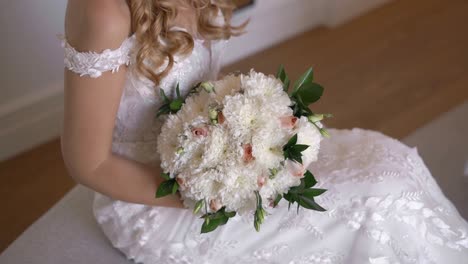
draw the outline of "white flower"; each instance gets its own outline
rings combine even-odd
[[[240,91],[241,87],[240,77],[232,74],[226,76],[220,80],[213,82],[213,84],[215,88],[215,93],[210,94],[214,100],[215,100],[220,103],[222,102],[224,98],[228,95],[233,95],[238,92]]]
[[[229,141],[228,135],[225,129],[220,126],[214,126],[211,130],[210,136],[208,137],[204,147],[203,155],[201,163],[199,165],[200,168],[210,168],[215,167],[223,161],[230,158],[227,154],[229,150],[228,139]]]
[[[281,96],[285,94],[283,90],[283,85],[281,81],[277,79],[273,76],[268,76],[262,73],[258,73],[251,69],[249,75],[242,75],[241,79],[242,87],[244,88],[246,96],[259,96],[263,97],[267,99],[278,96]]]
[[[256,134],[253,135],[252,139],[252,143],[253,155],[258,163],[266,168],[271,169],[278,167],[284,159],[282,147],[285,145],[289,138],[289,135],[282,130],[275,127],[264,127],[266,128],[259,129]]]
[[[227,96],[224,100],[224,106],[223,113],[226,120],[226,123],[235,138],[241,138],[244,140],[248,140],[254,130],[265,125],[264,120],[261,115],[262,110],[261,107],[261,100],[255,97],[247,97],[242,94],[237,94],[233,96]]]
[[[237,211],[241,214],[250,211],[255,210],[255,196],[254,191],[258,189],[257,182],[257,178],[259,174],[258,168],[254,168],[256,166],[251,164],[246,166],[239,166],[231,167],[229,171],[225,171],[229,184],[224,184],[220,189],[218,197],[221,199],[222,203],[226,205],[226,209],[230,211]]]
[[[182,108],[177,114],[182,120],[182,122],[189,122],[194,119],[198,117],[206,117],[205,121],[206,120],[210,120],[208,118],[209,105],[214,102],[211,100],[210,95],[204,92],[199,93],[188,97],[185,101],[185,103]]]
[[[174,161],[176,157],[176,153],[178,146],[179,148],[178,132],[182,130],[182,123],[179,117],[175,115],[169,115],[161,129],[161,132],[158,138],[158,144],[157,149],[161,156],[161,167],[165,173],[166,172],[174,171]]]
[[[317,160],[318,155],[321,141],[322,137],[320,132],[314,125],[309,122],[307,118],[303,116],[298,120],[296,125],[297,129],[298,139],[297,144],[302,144],[310,146],[306,150],[302,152],[303,156],[302,158],[303,164],[307,167],[311,163]]]

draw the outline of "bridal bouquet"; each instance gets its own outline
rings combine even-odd
[[[218,81],[200,83],[194,87],[186,98],[182,98],[177,86],[177,98],[170,100],[161,88],[161,94],[164,104],[158,111],[158,115],[168,114],[158,139],[158,151],[160,155],[164,181],[157,190],[156,197],[161,197],[179,192],[186,206],[192,208],[195,214],[200,214],[204,221],[201,229],[202,233],[211,232],[237,214],[254,213],[254,227],[258,231],[265,218],[267,207],[275,207],[283,197],[290,204],[295,203],[305,208],[321,211],[325,210],[315,202],[314,197],[324,193],[324,189],[311,188],[316,184],[313,174],[306,169],[311,162],[316,161],[322,136],[328,135],[319,122],[328,115],[315,114],[307,107],[318,100],[323,92],[323,88],[314,82],[311,68],[293,85],[292,92],[288,94],[290,82],[282,66],[276,76],[269,76],[251,70],[249,74],[229,75]]]

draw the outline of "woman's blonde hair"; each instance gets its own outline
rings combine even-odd
[[[170,26],[177,16],[179,9],[180,2],[172,0],[129,0],[128,2],[131,10],[132,30],[135,34],[140,47],[136,55],[136,68],[138,73],[149,79],[156,85],[169,73],[174,63],[174,55],[178,54],[185,55],[192,53],[194,45],[194,39],[190,33],[183,31],[170,30]],[[241,34],[247,22],[239,26],[231,26],[230,21],[234,7],[231,0],[181,0],[188,6],[194,9],[194,18],[197,22],[197,32],[202,38],[207,40],[226,39]],[[224,22],[221,26],[214,23],[214,18],[219,15],[219,11],[223,14]],[[162,71],[158,69],[164,65],[167,58],[167,65]],[[161,39],[166,45],[159,45]]]

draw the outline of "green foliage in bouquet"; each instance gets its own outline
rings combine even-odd
[[[237,212],[226,212],[225,207],[223,207],[214,213],[207,213],[200,217],[205,220],[204,221],[201,228],[201,233],[207,233],[213,231],[218,227],[227,223],[229,219],[235,216]]]
[[[292,90],[289,95],[292,102],[293,115],[299,118],[302,116],[306,116],[312,124],[314,124],[323,136],[329,137],[328,132],[323,128],[319,127],[316,123],[326,118],[333,117],[329,114],[314,114],[310,108],[310,105],[318,101],[323,94],[324,88],[319,84],[314,82],[314,77],[313,68],[309,68],[294,84]],[[287,75],[283,65],[281,65],[278,70],[276,77],[283,82],[283,88],[285,92],[289,92],[290,88],[290,80]]]
[[[158,117],[165,114],[173,113],[177,113],[182,107],[185,101],[185,99],[181,97],[179,86],[179,84],[178,83],[176,87],[176,92],[177,96],[176,98],[172,100],[167,97],[163,89],[160,89],[160,95],[162,99],[163,103],[163,104],[160,108],[157,113],[157,117]]]
[[[176,180],[177,179],[171,179],[169,174],[167,173],[163,173],[162,172],[161,177],[166,180],[162,182],[159,186],[156,193],[156,198],[160,198],[171,194],[175,194],[178,190],[179,189],[179,185]]]
[[[306,116],[311,123],[318,129],[322,135],[328,137],[328,132],[316,123],[332,115],[328,114],[314,114],[309,107],[313,103],[318,101],[321,97],[324,90],[322,86],[314,82],[313,68],[309,68],[294,84],[290,94],[290,98],[293,103],[291,107],[294,115],[298,118]],[[285,194],[278,194],[273,202],[273,206],[276,207],[282,198],[289,202],[288,209],[292,204],[297,203],[297,211],[301,207],[308,209],[319,211],[325,211],[325,209],[315,202],[314,198],[326,192],[326,189],[311,188],[318,183],[310,171],[306,171],[301,181],[300,185],[293,187]],[[297,134],[295,134],[283,148],[283,154],[285,158],[302,164],[302,152],[306,150],[309,146],[305,145],[297,144]],[[282,81],[284,91],[289,93],[290,80],[286,73],[283,65],[281,65],[278,70],[276,77]]]
[[[329,137],[328,132],[317,123],[333,115],[328,114],[316,114],[308,107],[320,99],[324,90],[322,86],[314,82],[313,68],[309,68],[293,85],[291,92],[290,87],[291,81],[287,75],[283,65],[281,65],[278,70],[276,77],[282,81],[284,91],[288,93],[292,102],[291,108],[295,117],[300,118],[304,116],[318,129],[323,136]],[[300,207],[312,210],[321,211],[327,211],[315,201],[315,197],[323,194],[327,190],[318,188],[313,188],[317,183],[316,179],[310,171],[306,171],[299,185],[291,188],[287,193],[278,194],[272,202],[273,207],[276,207],[283,198],[289,202],[288,207],[289,210],[292,204],[297,203],[297,212]],[[218,211],[209,213],[207,201],[203,199],[196,202],[193,211],[195,215],[204,208],[205,213],[201,217],[204,221],[201,229],[201,233],[208,233],[227,223],[229,219],[235,216],[237,212],[227,212],[225,207],[220,208]],[[181,109],[186,100],[180,96],[179,84],[177,84],[176,91],[177,97],[171,101],[161,88],[160,91],[163,104],[157,112],[157,116],[168,114],[175,114]],[[297,144],[298,136],[296,133],[282,148],[284,158],[302,164],[302,152],[309,148],[309,145]],[[156,199],[164,196],[174,194],[179,190],[179,185],[175,178],[171,178],[167,172],[160,175],[165,179],[158,188],[156,194]],[[255,191],[256,201],[256,208],[254,214],[254,228],[259,231],[267,213],[263,207],[262,199],[258,191]],[[202,89],[209,93],[214,91],[214,87],[210,82],[196,84],[191,90],[189,95],[197,93]],[[270,178],[274,178],[278,172],[277,167],[270,170]]]
[[[226,224],[230,218],[234,217],[236,214],[236,212],[226,212],[226,208],[222,206],[222,208],[217,211],[218,212],[212,213],[205,213],[201,218],[204,219],[204,222],[201,229],[201,233],[207,233],[212,231],[216,229],[218,226]],[[205,207],[205,211],[207,212],[208,210],[206,201],[203,199],[198,201],[195,205],[193,212],[195,215],[199,212],[202,207]]]
[[[293,160],[302,164],[302,152],[306,150],[306,149],[310,146],[301,144],[297,144],[296,145],[298,137],[296,133],[287,143],[283,148],[283,154],[286,160],[287,159]]]
[[[324,189],[312,188],[317,182],[313,175],[309,170],[304,174],[304,178],[301,179],[301,185],[293,187],[287,192],[289,193],[284,194],[284,198],[289,202],[288,208],[290,208],[291,204],[297,203],[297,209],[299,212],[299,207],[301,206],[308,209],[319,211],[327,211],[315,202],[314,198],[322,194],[327,191]]]
[[[258,191],[255,191],[256,198],[257,202],[256,205],[256,209],[254,213],[254,225],[255,229],[257,232],[260,231],[260,225],[263,224],[265,218],[266,212],[262,205],[262,199]]]

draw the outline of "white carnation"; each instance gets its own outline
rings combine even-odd
[[[262,73],[254,72],[256,71],[251,70],[249,75],[242,75],[241,80],[242,87],[243,87],[247,96],[259,96],[263,97],[267,99],[283,95],[285,94],[283,90],[283,85],[281,81],[272,76],[268,76]]]
[[[211,94],[212,98],[218,102],[221,103],[226,96],[229,95],[233,95],[239,92],[241,88],[241,84],[240,77],[232,74],[225,76],[224,78],[213,83],[215,91],[215,92]]]
[[[223,161],[230,158],[227,154],[229,153],[229,140],[228,136],[227,131],[220,126],[213,126],[211,130],[210,135],[207,139],[204,148],[202,160],[198,167],[203,168],[214,168]]]
[[[209,120],[208,115],[209,107],[212,102],[210,96],[205,92],[201,92],[198,94],[196,94],[187,98],[183,107],[177,114],[181,118],[184,123],[189,122],[194,119],[198,117],[204,117],[207,122]]]
[[[303,156],[303,164],[307,167],[313,162],[317,160],[318,155],[321,141],[322,137],[320,131],[312,124],[308,121],[306,117],[301,117],[297,122],[296,126],[297,128],[298,139],[297,144],[302,144],[310,146],[306,150],[302,152]]]
[[[281,162],[284,160],[283,152],[282,148],[289,138],[289,134],[284,132],[283,130],[277,127],[267,127],[258,130],[256,134],[252,137],[253,155],[258,163],[265,168],[271,169],[279,167]]]
[[[169,115],[161,129],[161,132],[158,138],[158,144],[157,148],[161,156],[161,168],[166,172],[174,171],[175,167],[175,163],[176,154],[178,147],[178,132],[182,130],[182,122],[178,116],[174,115]]]
[[[227,96],[224,100],[224,104],[223,113],[226,119],[227,125],[231,131],[234,138],[241,138],[242,140],[246,140],[251,137],[253,130],[262,127],[265,123],[262,117],[261,100],[256,97],[247,97],[243,94],[237,94],[233,96]]]

